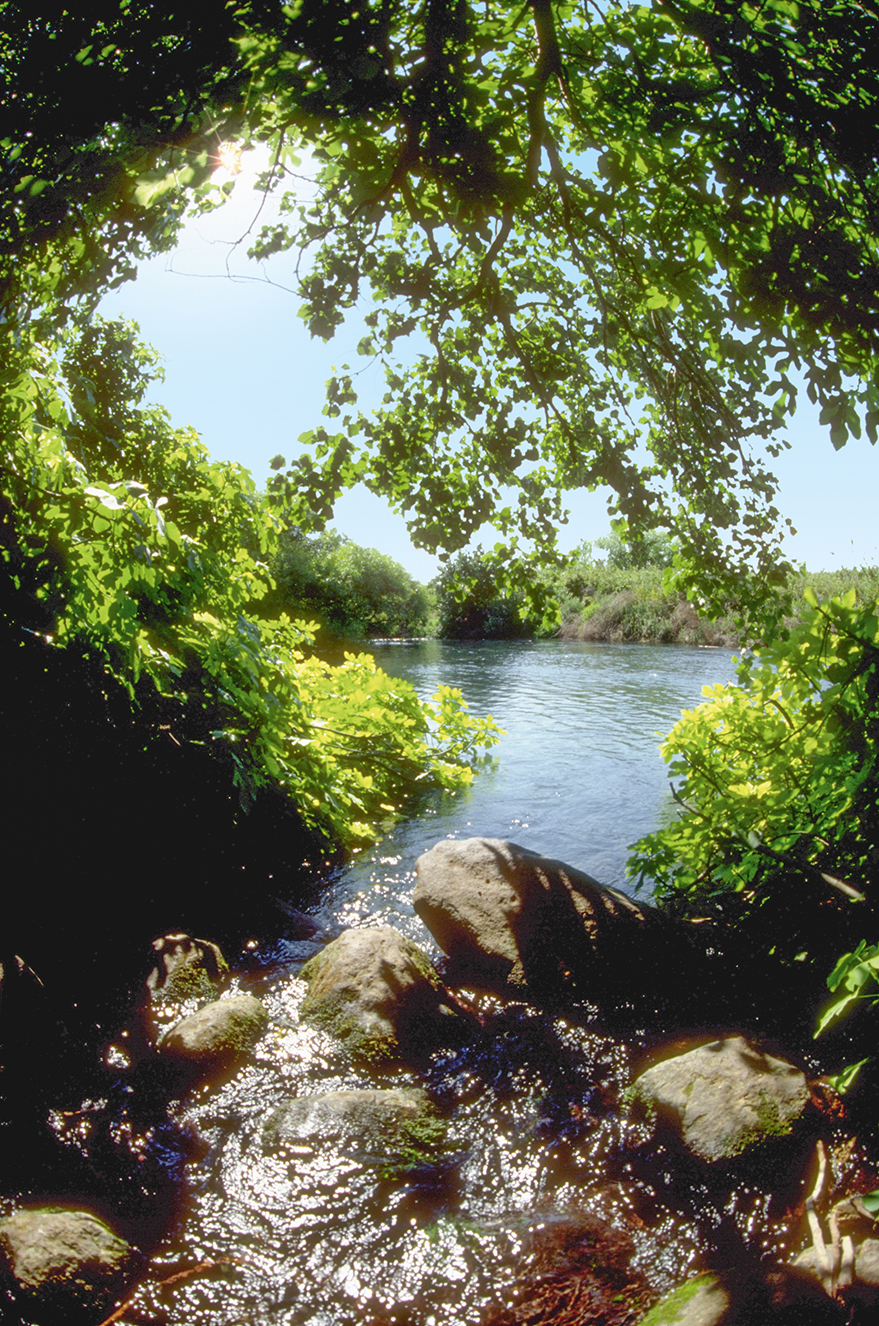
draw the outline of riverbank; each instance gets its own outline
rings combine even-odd
[[[447,970],[420,923],[412,868],[434,845],[488,832],[577,865],[603,884],[623,884],[627,842],[656,826],[666,782],[656,738],[731,666],[721,651],[550,642],[380,645],[376,661],[426,694],[454,682],[476,712],[491,711],[507,733],[498,759],[458,797],[435,797],[347,867],[306,876],[311,854],[283,823],[259,821],[245,861],[219,859],[202,822],[158,867],[145,850],[97,857],[90,889],[76,888],[61,869],[43,877],[26,955],[42,979],[10,962],[1,1009],[12,1057],[0,1082],[8,1097],[0,1220],[20,1248],[28,1230],[13,1213],[76,1208],[80,1233],[121,1239],[142,1258],[122,1321],[211,1326],[222,1317],[299,1326],[430,1326],[571,1326],[584,1319],[635,1326],[651,1301],[734,1247],[787,1266],[800,1245],[802,1200],[817,1138],[834,1154],[834,1177],[862,1194],[879,1183],[869,1151],[847,1146],[873,1136],[872,1078],[862,1091],[859,1129],[815,1106],[754,1176],[738,1158],[707,1162],[655,1139],[628,1096],[653,1050],[694,1029],[728,1043],[732,1033],[772,1037],[765,1053],[792,1062],[809,1080],[871,1052],[812,1040],[814,993],[753,975],[713,944],[707,994],[676,953],[654,970],[660,946],[614,948],[599,973],[572,943],[577,930],[569,912],[533,932],[560,938],[548,956],[520,943],[524,975],[562,986],[474,996],[471,983]],[[362,1063],[311,1010],[322,975],[303,980],[302,966],[342,933],[373,936],[391,928],[437,961],[450,996],[433,1019],[442,1034],[477,1024],[426,1064]],[[234,1060],[188,1082],[174,1045],[202,1057],[191,1033],[217,1035],[217,1001],[230,1021],[219,1044]],[[135,755],[127,745],[118,781],[145,825],[156,822],[130,782]],[[61,918],[58,970],[40,961]],[[108,1304],[82,1326],[99,1326],[116,1315]],[[158,786],[179,796],[180,782],[164,777]],[[97,814],[107,814],[109,789],[101,788]],[[648,987],[635,1008],[636,982]]]
[[[625,642],[666,643],[737,648],[743,643],[733,611],[712,618],[699,610],[682,595],[665,592],[661,567],[620,568],[596,563],[569,568],[557,587],[563,621],[558,633],[561,639],[614,643]],[[779,590],[779,615],[789,627],[799,619],[805,589],[811,590],[819,601],[854,590],[859,603],[875,602],[879,596],[879,568],[865,567],[859,569],[845,568],[830,572],[802,572]]]
[[[585,601],[579,611],[570,611],[564,616],[558,634],[561,639],[611,643],[630,642],[660,644],[668,643],[736,648],[741,642],[731,615],[715,620],[705,619],[683,596],[654,593],[643,594],[634,588],[625,588],[613,593]]]

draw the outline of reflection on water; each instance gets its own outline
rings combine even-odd
[[[391,675],[409,680],[424,699],[443,684],[459,688],[474,714],[491,713],[505,734],[470,789],[455,796],[436,795],[372,849],[365,852],[329,882],[316,912],[328,927],[359,925],[368,917],[373,924],[396,924],[418,943],[430,942],[409,901],[416,858],[443,837],[483,836],[505,838],[583,869],[604,884],[632,890],[624,874],[629,844],[657,827],[670,810],[667,771],[657,747],[684,710],[700,703],[702,686],[734,679],[733,655],[726,651],[678,646],[614,645],[554,640],[545,642],[450,643],[433,641],[374,645],[375,661]]]
[[[272,1028],[249,1065],[221,1087],[204,1088],[179,1106],[178,1121],[198,1139],[205,1156],[194,1170],[184,1219],[153,1260],[156,1283],[142,1285],[132,1306],[137,1320],[176,1326],[273,1323],[277,1326],[474,1326],[512,1302],[522,1270],[556,1237],[570,1244],[564,1259],[582,1262],[593,1280],[597,1231],[616,1228],[621,1245],[614,1292],[642,1286],[653,1295],[670,1287],[695,1255],[698,1240],[691,1223],[651,1211],[649,1188],[631,1171],[609,1176],[608,1165],[638,1138],[624,1133],[614,1099],[629,1075],[628,1052],[601,1034],[523,1004],[481,999],[484,1034],[466,1048],[436,1060],[425,1080],[402,1068],[359,1070],[332,1039],[296,1021],[305,985],[290,975],[262,979],[258,989],[271,1014]],[[292,1099],[331,1091],[424,1085],[447,1121],[445,1137],[431,1152],[408,1164],[347,1139],[301,1137],[282,1151],[266,1144],[265,1125],[275,1106]],[[178,1269],[194,1263],[205,1271],[187,1279]]]
[[[517,1299],[535,1326],[587,1320],[619,1326],[641,1319],[641,1306],[686,1277],[712,1229],[728,1228],[742,1241],[780,1255],[789,1231],[764,1190],[723,1171],[715,1182],[670,1162],[665,1149],[647,1146],[650,1131],[623,1106],[634,1063],[650,1037],[634,1025],[626,1044],[606,1033],[588,1005],[552,1010],[481,994],[473,997],[482,1028],[467,1045],[436,1057],[423,1077],[399,1066],[354,1064],[333,1039],[297,1020],[305,988],[292,952],[274,966],[255,967],[235,984],[261,996],[272,1021],[250,1064],[224,1083],[199,1089],[172,1110],[200,1160],[191,1166],[185,1209],[131,1305],[131,1321],[188,1326],[508,1326]],[[391,923],[427,947],[431,944],[410,904],[415,859],[441,836],[495,835],[570,861],[610,884],[622,884],[627,844],[656,825],[666,780],[656,743],[707,684],[731,677],[730,655],[693,649],[602,646],[553,642],[539,645],[412,645],[376,649],[380,664],[428,696],[442,683],[457,685],[475,712],[490,711],[506,732],[495,763],[464,797],[434,798],[372,850],[327,882],[313,910],[328,928]],[[445,1123],[443,1135],[411,1154],[377,1150],[362,1138],[298,1133],[281,1148],[267,1141],[266,1123],[285,1102],[328,1092],[423,1086]]]

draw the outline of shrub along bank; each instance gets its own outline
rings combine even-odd
[[[476,750],[494,740],[493,723],[470,717],[458,692],[447,686],[423,704],[412,686],[385,676],[368,655],[351,653],[336,667],[313,654],[311,625],[278,612],[269,567],[278,550],[279,515],[241,466],[212,461],[194,430],[173,428],[166,411],[141,404],[155,369],[155,355],[137,341],[135,325],[96,319],[40,342],[33,331],[22,334],[7,396],[0,532],[0,654],[4,667],[3,729],[10,784],[4,854],[9,877],[0,968],[23,958],[47,984],[64,985],[71,968],[94,972],[103,987],[126,945],[168,923],[221,930],[220,909],[239,914],[238,894],[250,879],[295,881],[329,851],[368,842],[424,786],[455,788],[468,783]]]
[[[672,558],[676,549],[672,541],[657,542],[643,550],[615,536],[583,544],[562,568],[546,580],[559,605],[560,624],[558,632],[562,638],[611,642],[630,641],[735,647],[743,643],[738,604],[730,603],[727,613],[712,615],[676,588]],[[863,567],[816,572],[798,571],[776,587],[779,622],[789,629],[803,621],[810,611],[804,596],[808,590],[820,603],[853,590],[858,604],[867,606],[879,599],[879,568]],[[603,549],[604,556],[596,557],[592,548]]]

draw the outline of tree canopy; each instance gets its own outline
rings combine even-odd
[[[819,405],[835,446],[861,431],[877,434],[876,127],[879,79],[871,54],[877,4],[725,0],[624,4],[426,0],[425,4],[304,0],[284,6],[244,0],[201,9],[197,23],[171,5],[105,4],[86,17],[52,6],[3,5],[2,78],[8,90],[1,133],[5,162],[1,222],[7,335],[23,313],[59,321],[58,299],[88,298],[129,273],[140,250],[170,243],[183,208],[219,200],[210,176],[221,140],[268,144],[272,160],[262,185],[280,192],[282,215],[253,244],[255,254],[302,248],[302,313],[314,335],[330,336],[352,306],[369,308],[361,353],[384,364],[388,391],[378,411],[359,411],[353,370],[329,383],[327,421],[307,436],[312,446],[275,480],[275,492],[302,526],[323,521],[343,488],[362,480],[405,514],[417,544],[453,553],[488,519],[506,536],[497,558],[509,563],[524,540],[552,546],[565,489],[610,484],[616,510],[634,532],[660,527],[674,533],[704,592],[730,593],[748,567],[759,590],[778,574],[781,530],[769,465],[801,388]],[[317,177],[316,195],[304,203],[289,189],[305,148]]]
[[[875,3],[676,3],[645,5],[439,1],[353,4],[348,0],[211,4],[195,19],[171,4],[105,3],[84,13],[1,3],[0,256],[4,590],[14,610],[57,643],[86,638],[133,694],[142,674],[184,698],[196,672],[217,731],[247,738],[250,753],[237,774],[243,790],[275,776],[296,786],[313,755],[321,782],[328,752],[294,717],[308,712],[296,629],[267,627],[261,617],[276,526],[240,471],[209,465],[197,442],[139,404],[149,357],[127,329],[89,322],[101,292],[132,275],[139,255],[170,246],[187,210],[218,206],[231,186],[213,177],[224,145],[266,145],[270,159],[259,188],[278,192],[280,215],[253,240],[255,255],[299,248],[302,315],[314,335],[330,337],[349,308],[368,309],[360,354],[384,365],[387,391],[378,410],[359,410],[353,369],[330,380],[324,422],[303,438],[306,450],[270,479],[270,501],[285,524],[319,530],[344,488],[362,481],[405,514],[416,543],[454,554],[487,519],[504,535],[493,556],[513,580],[517,552],[532,541],[550,558],[566,488],[607,484],[632,539],[667,530],[680,542],[679,568],[708,598],[736,591],[756,608],[779,575],[779,518],[768,464],[801,385],[820,406],[835,446],[862,428],[877,437],[876,75],[870,55]],[[293,188],[307,151],[310,188],[305,201]],[[304,731],[297,763],[284,746],[291,726]],[[316,819],[332,805],[311,787]],[[338,817],[356,816],[363,786]]]

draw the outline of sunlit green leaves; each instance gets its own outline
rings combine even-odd
[[[243,467],[212,461],[194,431],[172,428],[164,412],[137,407],[139,374],[150,371],[151,359],[132,342],[132,328],[99,327],[103,369],[100,391],[84,390],[82,374],[91,367],[81,341],[69,341],[62,370],[44,348],[36,347],[18,393],[18,438],[5,452],[6,489],[14,499],[15,535],[5,546],[6,572],[46,607],[45,632],[56,648],[89,648],[138,704],[147,685],[177,705],[176,740],[209,740],[223,744],[231,758],[241,804],[248,808],[266,785],[287,792],[308,824],[349,845],[372,837],[424,782],[452,789],[467,782],[477,749],[497,740],[493,722],[470,717],[460,697],[449,692],[425,706],[411,687],[387,678],[367,656],[349,657],[341,668],[310,656],[311,628],[307,623],[262,615],[261,606],[275,590],[267,565],[278,548],[278,526]],[[70,403],[83,400],[89,408],[79,415]],[[111,430],[122,440],[107,443]]]
[[[772,896],[781,876],[800,882],[807,895],[857,903],[869,894],[879,866],[879,735],[876,702],[879,689],[879,626],[873,604],[858,604],[854,590],[823,604],[807,589],[807,611],[786,638],[749,656],[740,665],[740,684],[707,688],[705,703],[684,714],[662,746],[680,805],[679,818],[635,845],[630,869],[654,881],[659,896],[686,910],[711,909],[736,893],[754,907]],[[837,985],[855,968],[840,966]]]

